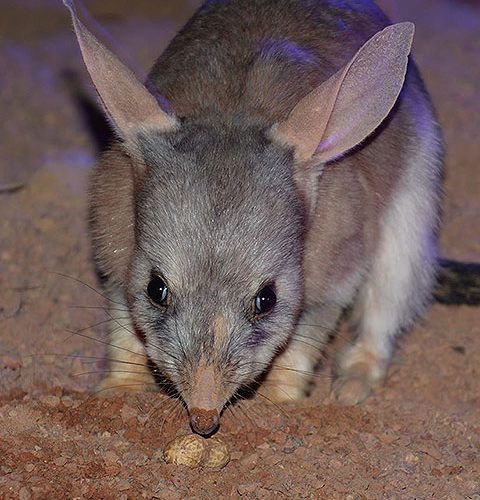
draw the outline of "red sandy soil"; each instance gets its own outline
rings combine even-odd
[[[95,146],[72,96],[72,81],[93,95],[66,13],[59,0],[2,0],[0,11],[0,94],[1,114],[0,183],[26,183],[21,190],[0,194],[0,498],[118,498],[323,498],[366,499],[387,498],[480,499],[480,309],[434,305],[426,319],[400,341],[386,386],[358,408],[346,408],[323,402],[328,394],[329,363],[319,372],[317,388],[304,404],[278,407],[261,400],[248,401],[224,415],[220,435],[232,450],[232,461],[221,471],[195,470],[163,463],[162,447],[175,436],[189,432],[186,415],[173,401],[152,393],[100,399],[88,392],[101,375],[107,316],[99,289],[90,257],[86,226],[86,177],[94,161]],[[384,1],[396,20],[413,19],[417,27],[414,52],[438,110],[447,145],[444,227],[441,238],[443,253],[457,259],[480,261],[480,120],[480,4],[450,0]],[[195,7],[196,1],[100,0],[88,3],[90,10],[141,67],[147,68]]]

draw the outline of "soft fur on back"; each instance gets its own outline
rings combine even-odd
[[[152,68],[149,78],[162,95],[168,99],[177,115],[182,116],[220,114],[224,116],[238,114],[259,119],[270,125],[284,118],[296,103],[310,91],[344,65],[365,41],[388,24],[388,20],[373,2],[353,0],[212,0],[203,6],[173,40]]]

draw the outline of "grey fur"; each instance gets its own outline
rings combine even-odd
[[[177,361],[167,372],[181,394],[201,356],[230,375],[233,391],[243,383],[251,383],[268,366],[275,351],[287,341],[299,312],[301,296],[301,259],[303,231],[303,211],[293,179],[292,153],[271,143],[257,125],[226,125],[214,120],[211,124],[185,119],[180,131],[164,136],[151,135],[140,138],[148,170],[148,180],[139,191],[137,206],[137,246],[131,269],[131,276],[128,290],[133,318],[140,329],[146,333],[147,353],[160,366],[167,366],[173,352]],[[171,312],[164,316],[149,301],[144,291],[152,271],[166,277],[172,294]],[[283,290],[273,314],[251,323],[254,297],[266,282],[276,282],[276,287]],[[218,314],[224,316],[229,329],[228,343],[216,347],[209,327]],[[251,342],[253,327],[257,333],[256,343]]]

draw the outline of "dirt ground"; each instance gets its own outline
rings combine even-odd
[[[56,498],[132,499],[143,498],[292,498],[365,499],[388,498],[480,499],[480,309],[434,305],[426,319],[400,341],[386,386],[359,407],[347,408],[324,402],[328,392],[329,366],[322,367],[314,394],[301,405],[274,406],[260,400],[245,402],[224,415],[220,435],[232,449],[232,461],[221,471],[195,470],[163,463],[162,448],[169,439],[189,431],[186,413],[167,398],[149,393],[100,399],[88,393],[105,368],[102,359],[108,318],[90,257],[86,223],[86,177],[94,161],[97,146],[90,132],[95,122],[87,123],[79,103],[79,91],[93,95],[66,13],[58,0],[2,0],[0,11],[0,185],[25,183],[21,189],[0,193],[0,498]],[[480,36],[480,3],[454,0],[384,0],[395,20],[413,19],[417,27],[414,52],[436,105],[447,145],[444,227],[441,237],[443,254],[459,259],[480,262]],[[87,2],[89,9],[140,66],[146,69],[193,10],[197,1],[98,0]]]

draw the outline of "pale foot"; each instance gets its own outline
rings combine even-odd
[[[297,371],[290,367],[281,366],[274,364],[266,379],[257,392],[270,401],[277,403],[300,402],[306,397],[307,389],[311,376]]]
[[[366,399],[381,383],[385,378],[387,363],[376,356],[361,345],[353,345],[342,351],[338,357],[338,364],[334,376],[334,381],[332,385],[332,399],[337,400],[340,404],[347,405],[355,405],[360,403]]]

